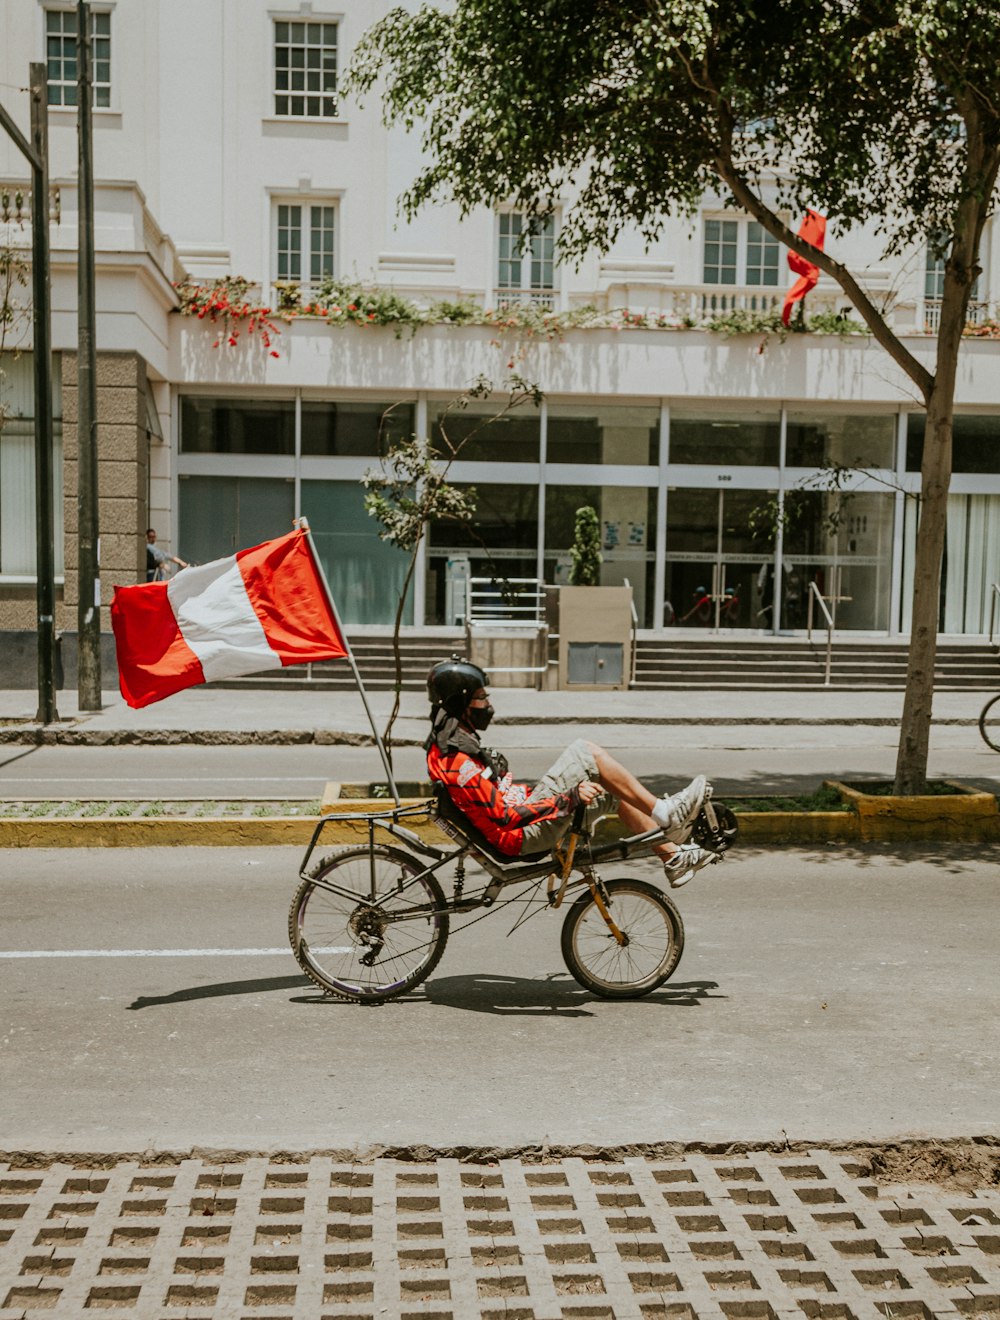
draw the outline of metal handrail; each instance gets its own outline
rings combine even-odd
[[[990,624],[989,637],[989,645],[994,646],[994,629],[996,612],[997,600],[1000,595],[1000,584],[992,583],[990,588],[991,592]]]
[[[528,674],[535,675],[539,685],[548,670],[548,631],[544,613],[545,594],[544,585],[540,580],[532,578],[517,578],[505,579],[509,586],[520,588],[498,603],[496,597],[497,584],[493,578],[470,578],[466,582],[465,630],[467,646],[471,655],[474,630],[478,629],[500,632],[506,629],[526,631],[534,631],[535,658],[538,663],[526,666],[489,666],[490,673]],[[506,617],[497,617],[495,611],[502,608]]]
[[[813,617],[813,603],[814,599],[818,602],[827,623],[827,643],[824,686],[830,686],[831,680],[832,656],[832,636],[834,624],[833,618],[816,583],[811,581],[809,585],[807,615],[807,640],[811,641]]]
[[[636,681],[637,669],[637,636],[639,620],[631,585],[629,578],[624,576],[622,584],[630,590],[631,631],[630,644],[630,674],[629,685],[633,686]]]

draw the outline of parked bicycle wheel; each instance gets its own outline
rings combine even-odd
[[[289,911],[289,937],[294,955],[305,973],[325,991],[356,1002],[380,1002],[404,993],[424,980],[439,962],[448,937],[449,919],[441,886],[433,875],[425,875],[415,884],[399,893],[399,883],[415,876],[424,869],[422,863],[404,851],[384,846],[339,848],[321,860],[299,886]]]
[[[1000,694],[990,699],[983,708],[979,718],[979,729],[982,737],[989,747],[995,751],[1000,752]]]
[[[613,879],[603,884],[611,917],[627,941],[622,946],[610,931],[589,890],[573,903],[562,926],[561,951],[569,971],[580,984],[600,997],[620,999],[645,996],[669,979],[678,965],[684,946],[684,929],[680,914],[667,895],[649,883],[630,879]]]

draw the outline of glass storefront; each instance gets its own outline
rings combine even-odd
[[[785,499],[786,524],[782,560],[782,628],[799,629],[807,624],[809,584],[814,582],[825,599],[837,628],[867,631],[886,631],[889,626],[889,612],[894,496],[869,492],[794,491]]]
[[[911,498],[923,435],[923,417],[907,418],[906,470],[896,470],[898,414],[814,408],[671,407],[662,433],[659,405],[565,404],[549,400],[496,417],[502,401],[475,401],[465,410],[411,400],[227,399],[193,396],[180,399],[179,545],[185,557],[202,562],[281,533],[299,513],[308,516],[346,624],[391,624],[409,558],[385,543],[364,508],[361,478],[398,441],[426,424],[441,454],[456,451],[455,485],[476,488],[476,510],[471,520],[430,525],[420,558],[421,579],[407,604],[406,621],[435,625],[460,622],[466,577],[543,579],[554,585],[568,581],[576,511],[587,504],[596,510],[601,530],[603,585],[632,584],[640,627],[803,631],[812,583],[825,598],[839,629],[886,634],[907,629],[918,501]],[[1000,416],[955,417],[955,490],[950,499],[940,625],[945,633],[980,633],[986,629],[993,583],[1000,580]],[[423,594],[422,617],[413,614]],[[238,454],[240,476],[230,469]]]
[[[716,490],[673,488],[668,489],[666,591],[663,620],[668,627],[771,629],[772,622],[774,552],[763,510],[776,499],[776,491]]]

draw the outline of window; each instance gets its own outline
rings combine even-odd
[[[7,352],[0,357],[0,406],[6,413],[0,429],[0,580],[32,582],[36,574],[35,459],[33,355],[28,351],[16,356]],[[63,482],[60,359],[53,360],[53,517],[56,576],[63,574]]]
[[[330,22],[310,22],[276,21],[274,52],[274,106],[277,117],[334,118],[338,112],[336,97],[337,69],[337,24]]]
[[[554,303],[555,237],[555,222],[552,216],[542,219],[525,216],[522,212],[511,211],[499,214],[498,267],[496,297],[497,304],[530,303],[544,307],[552,307]]]
[[[295,451],[295,406],[293,400],[224,399],[185,395],[180,402],[180,425],[181,453],[200,453],[292,456]]]
[[[774,286],[778,284],[779,260],[779,244],[758,222],[747,219],[717,219],[705,220],[703,275],[703,283],[717,285]]]
[[[950,240],[943,236],[927,243],[925,250],[924,295],[924,330],[935,334],[940,324],[941,301],[944,293],[945,271]],[[988,307],[980,301],[980,280],[978,276],[971,292],[968,316],[969,323],[977,324],[986,319]]]
[[[335,205],[331,202],[281,202],[276,205],[276,244],[275,267],[277,281],[315,287],[323,280],[334,276]]]
[[[71,107],[77,104],[77,14],[75,10],[47,10],[45,14],[48,99],[48,105]],[[92,103],[95,108],[106,108],[110,107],[111,75],[110,50],[110,13],[90,11]]]

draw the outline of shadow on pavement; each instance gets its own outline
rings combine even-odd
[[[307,980],[302,973],[298,975],[224,982],[182,989],[163,996],[140,996],[126,1007],[131,1011],[200,999],[292,989],[300,989]]]
[[[391,1002],[397,1004],[428,1003],[444,1007],[503,1016],[554,1016],[569,1018],[594,1016],[590,1005],[607,1002],[592,994],[562,973],[541,979],[484,973],[467,976],[440,977],[429,980],[413,994]],[[718,983],[711,981],[673,982],[634,1003],[691,1008],[710,998],[724,998],[728,996],[710,993],[718,989]],[[334,1005],[343,1005],[347,1002],[318,994],[294,998],[289,1002]]]
[[[1000,865],[1000,845],[995,843],[967,844],[945,841],[906,841],[900,840],[853,844],[837,841],[821,846],[806,843],[766,845],[739,844],[727,860],[737,861],[742,857],[756,857],[771,853],[798,853],[804,867],[816,864],[841,863],[848,862],[860,868],[884,866],[901,867],[917,862],[934,864],[949,874],[958,875],[968,871],[974,863],[990,862]]]

